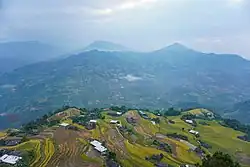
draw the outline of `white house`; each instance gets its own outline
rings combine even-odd
[[[58,125],[61,125],[59,126],[66,127],[70,125],[67,123],[62,123]]]
[[[199,132],[192,130],[190,130],[189,133],[196,135],[200,134],[199,133]]]
[[[97,120],[91,120],[88,122],[93,123],[97,123]]]
[[[151,121],[152,124],[155,125],[156,125],[155,121]]]
[[[10,155],[5,154],[5,156],[4,154],[1,158],[0,156],[0,161],[2,161],[2,162],[14,165],[15,164],[21,159],[22,159],[22,157]]]
[[[98,152],[103,153],[108,150],[107,149],[107,147],[106,149],[103,145],[102,147],[102,143],[98,142],[100,141],[95,140],[89,143],[98,151]]]
[[[193,124],[193,120],[185,120],[186,123]]]
[[[111,120],[110,123],[113,124],[118,124],[120,122],[117,120]]]
[[[94,146],[102,145],[103,144],[96,140],[93,141],[91,141],[90,144]]]
[[[95,147],[94,148],[101,153],[105,153],[103,152],[107,151],[107,147],[106,149],[105,147],[101,145],[98,145]]]
[[[122,112],[116,112],[117,115],[122,115]]]
[[[143,115],[145,114],[143,111],[139,111],[140,114]]]

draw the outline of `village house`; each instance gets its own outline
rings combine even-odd
[[[110,124],[118,124],[121,123],[117,120],[112,120],[111,119]]]
[[[91,120],[88,122],[93,123],[97,123],[97,120]]]
[[[199,132],[192,130],[191,130],[188,132],[194,135],[199,135]]]
[[[122,112],[116,112],[117,115],[120,116],[122,115]]]
[[[107,148],[102,145],[103,144],[96,140],[92,141],[90,143],[94,148],[96,150],[103,155],[106,153],[107,149]]]
[[[111,111],[113,112],[108,112],[108,115],[115,117],[118,117],[122,115],[122,112],[115,112]]]
[[[70,125],[67,123],[62,123],[60,124],[59,125],[59,126],[64,127],[66,127]]]
[[[194,123],[193,120],[185,120],[185,122],[189,124],[193,124]]]
[[[152,124],[155,125],[156,125],[156,122],[155,121],[151,121]]]
[[[96,128],[96,125],[97,121],[95,120],[90,120],[85,126],[86,129],[91,130]]]
[[[21,158],[22,160],[22,157],[12,155],[4,154],[1,158],[0,156],[0,161],[5,163],[13,165],[17,163]]]
[[[140,116],[145,119],[149,119],[148,115],[144,112],[143,111],[139,111]]]

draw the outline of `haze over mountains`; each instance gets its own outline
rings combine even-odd
[[[132,50],[128,48],[119,44],[113,43],[114,42],[102,41],[94,41],[94,42],[85,47],[84,50],[85,51],[97,50],[102,51],[130,51]]]
[[[33,63],[41,61],[45,61],[50,59],[55,58],[60,54],[62,53],[62,50],[53,46],[35,41],[22,41],[18,42],[12,42],[0,43],[0,72],[7,72],[20,67]]]
[[[97,42],[98,45],[93,44],[88,47],[91,51],[87,51],[70,56],[64,59],[37,63],[33,65],[29,65],[1,75],[0,78],[0,109],[2,122],[1,127],[9,127],[11,121],[13,126],[19,125],[38,116],[64,105],[68,105],[83,106],[89,108],[110,106],[111,105],[123,105],[136,107],[159,108],[157,109],[166,108],[171,106],[187,108],[194,107],[203,107],[215,110],[221,114],[226,113],[227,116],[232,116],[244,122],[249,122],[249,114],[247,109],[235,111],[235,104],[250,100],[250,62],[237,55],[226,54],[222,55],[202,53],[188,48],[182,45],[177,43],[159,50],[147,53],[131,52],[122,50],[126,48],[116,44],[102,42]],[[98,51],[99,46],[103,51]],[[37,50],[31,50],[31,54]]]

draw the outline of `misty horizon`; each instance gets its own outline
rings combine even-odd
[[[159,49],[177,42],[195,50],[211,53],[228,53],[241,55],[242,57],[249,58],[250,54],[248,47],[248,43],[250,43],[250,26],[249,17],[250,5],[248,0],[221,0],[205,1],[191,0],[187,1],[181,0],[177,1],[171,0],[127,0],[117,1],[113,0],[81,1],[76,0],[69,3],[68,1],[53,1],[45,0],[40,2],[27,0],[21,2],[10,0],[1,0],[0,15],[0,42],[17,41],[38,41],[49,44],[69,50],[75,50],[86,46],[92,42],[100,40],[109,41],[120,44],[132,49],[145,52]]]
[[[33,41],[10,41],[0,42],[0,44],[4,44],[21,43],[27,43],[31,42],[32,43],[38,43],[46,45],[49,45],[53,47],[59,47],[59,48],[56,48],[62,51],[61,52],[60,54],[64,55],[65,54],[74,54],[83,52],[88,51],[95,50],[104,51],[113,51],[111,50],[102,50],[96,46],[98,48],[92,49],[87,49],[89,46],[94,45],[101,43],[105,43],[113,45],[118,45],[127,49],[124,51],[133,52],[142,52],[147,53],[154,52],[160,50],[176,45],[176,46],[179,45],[179,49],[188,49],[202,53],[210,54],[225,55],[223,54],[230,55],[236,55],[248,60],[250,59],[249,57],[245,57],[242,55],[236,53],[220,52],[216,52],[210,51],[212,52],[200,50],[198,48],[196,49],[188,46],[182,43],[177,41],[163,46],[156,47],[155,49],[151,50],[142,50],[134,48],[127,47],[127,46],[120,43],[116,43],[112,41],[101,40],[97,40],[93,41],[88,44],[84,46],[72,49],[70,49],[60,48],[61,47],[49,43],[45,43],[40,41],[35,41],[35,40]],[[60,55],[54,55],[54,57],[60,57]],[[112,50],[115,51],[123,51],[121,50]]]

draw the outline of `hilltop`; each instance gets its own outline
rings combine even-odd
[[[221,151],[230,155],[244,167],[250,166],[250,143],[239,137],[246,135],[245,133],[232,129],[243,125],[232,126],[238,124],[230,120],[225,120],[207,109],[197,109],[185,111],[172,108],[164,111],[157,110],[153,111],[140,109],[129,109],[123,106],[89,110],[84,108],[66,107],[59,109],[25,125],[20,129],[10,129],[1,133],[2,137],[0,154],[6,153],[13,154],[13,150],[24,158],[19,163],[25,164],[30,166],[53,167],[68,167],[81,166],[96,167],[105,165],[110,166],[144,167],[165,166],[179,167],[180,165],[201,163],[201,159],[207,154],[212,154],[217,151]],[[92,144],[97,144],[96,149]],[[98,149],[103,151],[97,151]]]
[[[85,51],[97,50],[102,51],[129,51],[130,49],[122,45],[115,43],[107,41],[94,41],[94,42],[85,47],[84,50]]]

